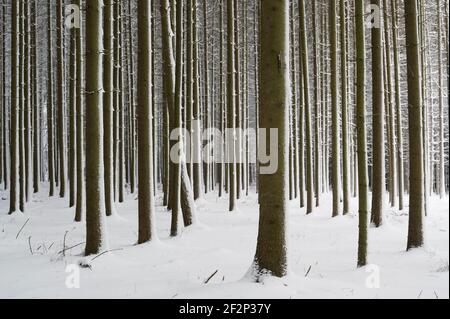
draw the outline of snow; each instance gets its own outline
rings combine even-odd
[[[156,216],[159,240],[148,244],[137,246],[137,201],[135,195],[128,195],[126,203],[116,205],[117,215],[106,219],[111,252],[95,258],[82,256],[84,244],[62,253],[66,231],[65,248],[71,247],[84,242],[85,224],[73,223],[74,209],[68,209],[66,200],[57,198],[47,199],[47,190],[43,187],[41,194],[36,195],[26,214],[8,215],[8,192],[0,192],[0,298],[391,298],[449,298],[449,200],[432,197],[426,225],[427,247],[406,253],[407,213],[386,209],[385,225],[379,229],[371,228],[369,236],[369,261],[373,264],[363,269],[356,269],[357,237],[357,214],[331,219],[331,194],[323,194],[321,207],[307,217],[303,208],[299,210],[297,201],[290,202],[289,231],[289,276],[280,279],[267,276],[261,283],[253,283],[248,276],[256,245],[258,217],[255,193],[238,202],[239,212],[229,213],[227,198],[217,199],[217,194],[210,194],[197,204],[199,223],[187,229],[177,238],[169,238],[171,213],[158,204]],[[73,276],[79,272],[79,288],[70,288]],[[356,212],[356,200],[352,199],[352,211]],[[17,233],[29,218],[27,223],[16,240]],[[205,281],[217,271],[206,285]],[[77,268],[81,262],[85,268]]]

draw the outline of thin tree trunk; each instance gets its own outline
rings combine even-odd
[[[54,84],[53,77],[54,70],[53,69],[53,57],[52,59],[53,45],[52,18],[52,1],[48,0],[48,67],[47,65],[48,72],[47,77],[48,81],[47,90],[48,94],[47,101],[47,136],[48,140],[47,144],[48,154],[47,158],[49,190],[49,195],[50,197],[54,196],[55,190],[55,158],[54,135],[54,99],[53,88]]]
[[[113,138],[114,94],[114,36],[114,0],[105,0],[104,19],[104,48],[105,52],[103,61],[104,63],[103,73],[104,85],[103,113],[104,131],[104,164],[105,196],[105,203],[106,215],[110,216],[115,213],[114,200],[114,144],[115,142]]]
[[[227,0],[227,31],[228,35],[227,44],[227,117],[228,122],[227,125],[229,131],[233,132],[233,134],[227,134],[226,141],[227,148],[226,151],[226,161],[228,164],[229,183],[228,181],[229,201],[229,211],[232,212],[236,210],[236,143],[234,138],[236,129],[235,125],[236,109],[236,105],[235,90],[236,86],[235,67],[235,22],[234,1],[238,0]]]
[[[347,49],[346,26],[346,0],[340,0],[340,8],[341,38],[341,83],[342,127],[342,165],[343,169],[342,173],[343,195],[343,214],[346,215],[350,212],[350,201],[349,166],[348,125],[348,109],[347,92],[348,88],[347,83]]]
[[[81,222],[85,215],[85,160],[84,149],[85,145],[84,140],[84,111],[85,113],[84,104],[84,71],[83,66],[84,62],[83,55],[83,31],[82,20],[80,16],[80,27],[76,31],[76,57],[77,61],[76,89],[77,93],[76,96],[76,114],[77,118],[76,123],[76,152],[76,168],[77,170],[76,175],[77,181],[75,217],[75,222]],[[81,8],[84,0],[77,0],[77,4]]]
[[[59,195],[63,199],[66,194],[66,139],[65,134],[66,128],[65,105],[64,88],[65,90],[64,67],[65,69],[64,57],[63,24],[62,18],[63,12],[62,13],[63,4],[63,0],[57,0],[56,11],[57,43],[57,70],[56,74],[57,76],[56,81],[57,89],[58,121],[57,125],[58,139],[59,171],[59,184],[60,188]]]
[[[365,61],[366,52],[365,45],[364,5],[362,1],[355,1],[356,35],[356,49],[357,71],[357,77],[356,81],[357,89],[356,103],[357,123],[358,161],[358,174],[359,220],[358,258],[357,266],[360,267],[367,265],[368,217],[368,183],[366,133],[366,113],[365,90],[366,86]]]
[[[10,170],[10,203],[9,214],[11,215],[20,212],[19,203],[19,143],[18,139],[19,123],[18,119],[19,107],[19,67],[19,8],[20,4],[17,0],[12,2],[11,19],[11,54],[10,52],[11,60],[11,107],[10,111],[11,121],[11,125],[10,134],[11,138],[10,143],[10,155],[11,159]]]
[[[330,0],[329,5],[329,17],[331,56],[331,98],[332,120],[332,171],[333,195],[332,216],[334,217],[340,215],[340,153],[339,120],[338,93],[337,74],[338,73],[337,66],[337,51],[336,18],[337,14],[336,9],[336,0]]]
[[[394,59],[394,68],[395,88],[396,122],[397,148],[397,161],[398,167],[397,171],[398,177],[399,210],[403,210],[404,204],[404,177],[403,146],[402,112],[401,96],[400,85],[400,68],[398,46],[398,28],[397,23],[398,19],[397,14],[397,0],[391,0],[392,27]]]
[[[373,143],[372,198],[372,208],[371,221],[376,227],[380,227],[383,222],[383,213],[385,185],[385,175],[384,164],[385,160],[384,125],[385,120],[384,89],[384,83],[383,72],[384,68],[383,53],[383,45],[381,25],[380,28],[372,27],[372,78],[373,104],[372,108],[373,118]],[[381,0],[372,0],[371,3],[381,9]]]
[[[313,213],[313,200],[314,196],[313,179],[313,153],[311,123],[311,106],[310,97],[309,74],[309,62],[307,33],[305,4],[304,0],[300,0],[299,4],[300,10],[301,47],[302,66],[303,78],[305,116],[306,160],[306,179],[307,201],[307,214]]]

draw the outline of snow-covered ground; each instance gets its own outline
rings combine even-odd
[[[313,215],[305,216],[304,210],[299,209],[296,201],[291,203],[289,238],[290,276],[282,279],[267,278],[263,283],[253,283],[245,276],[252,262],[256,244],[258,213],[255,194],[239,202],[239,213],[227,213],[227,199],[218,200],[215,194],[210,194],[198,204],[200,225],[185,230],[180,238],[169,238],[170,213],[158,206],[157,223],[159,242],[138,246],[134,246],[137,236],[137,201],[130,195],[126,203],[117,205],[118,216],[108,218],[108,233],[111,252],[90,261],[82,258],[85,225],[73,223],[74,210],[66,208],[67,200],[48,199],[45,190],[34,199],[25,215],[7,216],[8,206],[7,193],[0,192],[0,298],[449,298],[449,199],[431,198],[430,213],[426,223],[427,247],[406,253],[407,213],[387,209],[385,225],[380,229],[370,229],[369,261],[373,264],[363,269],[356,269],[357,237],[357,215],[331,218],[330,196],[324,195],[321,206]],[[80,270],[80,288],[71,288],[75,282],[79,261],[91,266]],[[63,255],[61,250],[75,246]],[[352,207],[356,213],[356,202],[352,201]],[[206,285],[207,278],[215,273]]]

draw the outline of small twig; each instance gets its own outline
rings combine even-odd
[[[417,298],[418,299],[420,299],[423,293],[423,290],[421,290]]]
[[[21,232],[29,221],[31,219],[28,218],[27,220],[20,229],[16,236],[16,238],[17,240]]]
[[[85,244],[85,242],[81,242],[81,243],[75,245],[64,249],[64,250],[59,251],[58,254],[65,253],[65,251],[67,251],[77,247],[81,245]],[[51,247],[50,245],[49,250]]]
[[[307,277],[312,269],[312,265],[310,265],[307,272],[306,271],[305,277]]]
[[[434,293],[436,297],[436,299],[439,299],[439,297],[437,293],[436,292],[435,290]]]
[[[32,255],[34,255],[31,245],[31,238],[33,237],[29,236],[28,238],[29,248]]]
[[[109,250],[102,253],[94,257],[91,261],[91,262],[103,255],[108,253],[116,251],[120,251],[124,249],[115,249],[113,250]]]
[[[63,257],[65,257],[65,251],[66,251],[65,249],[66,237],[68,233],[68,231],[66,231],[64,235],[63,244],[63,249],[62,254],[63,252]]]
[[[54,242],[52,242],[52,243],[48,248],[48,250],[50,250],[54,244]]]
[[[204,283],[204,284],[208,284],[211,279],[220,271],[218,270],[216,270],[212,275],[208,277],[208,278]]]

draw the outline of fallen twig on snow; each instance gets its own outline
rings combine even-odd
[[[115,250],[110,250],[103,252],[100,254],[94,257],[91,261],[91,262],[103,255],[108,253],[116,251],[120,251],[124,249],[113,249]]]
[[[207,279],[204,283],[204,284],[208,284],[211,279],[220,271],[218,270],[216,270],[211,276],[207,278]]]
[[[17,240],[19,236],[22,231],[29,221],[30,219],[28,218],[27,220],[20,229],[16,236],[16,238]]]
[[[31,246],[31,238],[33,237],[29,236],[28,238],[29,248],[32,255],[34,254]]]

